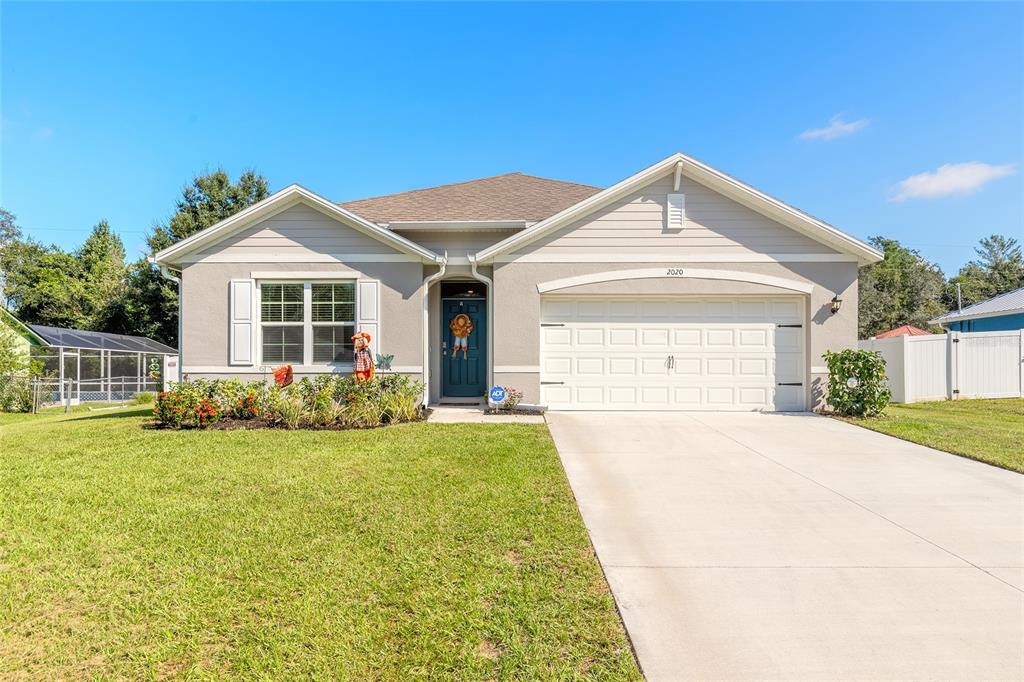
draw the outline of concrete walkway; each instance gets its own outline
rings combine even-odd
[[[548,413],[548,421],[577,500],[648,680],[924,680],[1019,680],[1024,678],[1024,476],[814,415],[695,413]]]
[[[432,423],[488,423],[492,424],[501,423],[539,424],[544,423],[543,414],[485,414],[483,406],[471,405],[431,405],[430,412],[427,420]]]

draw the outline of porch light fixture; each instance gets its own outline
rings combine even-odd
[[[831,300],[831,304],[830,311],[833,315],[839,312],[843,301],[836,295]]]

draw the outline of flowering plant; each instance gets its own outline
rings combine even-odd
[[[523,392],[513,387],[507,386],[502,388],[504,388],[506,397],[502,403],[502,407],[509,410],[514,410],[520,403],[523,397]]]

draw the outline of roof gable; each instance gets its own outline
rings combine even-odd
[[[403,253],[417,257],[427,262],[436,262],[439,257],[427,249],[364,218],[298,185],[293,184],[244,210],[173,245],[155,254],[150,260],[163,265],[177,265],[183,262],[183,258],[202,249],[208,249],[222,240],[259,221],[267,219],[289,208],[301,203],[317,210],[345,225],[371,237]]]
[[[800,211],[690,157],[677,153],[574,205],[478,253],[476,257],[479,262],[486,262],[517,249],[556,229],[570,224],[670,174],[679,173],[775,221],[843,253],[853,254],[862,265],[881,260],[882,254],[867,244],[804,212]]]
[[[553,215],[601,191],[598,187],[544,178],[518,173],[508,173],[492,177],[345,202],[340,206],[376,223],[427,221],[538,221]]]
[[[46,345],[46,341],[42,338],[27,325],[20,320],[9,310],[4,306],[0,304],[0,320],[17,334],[33,345]]]

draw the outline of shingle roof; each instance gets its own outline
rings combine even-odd
[[[930,335],[930,332],[911,325],[904,325],[879,334],[872,338],[881,339],[898,337],[903,336],[917,336]]]
[[[173,348],[146,337],[134,336],[82,330],[59,328],[33,324],[27,326],[51,346],[61,346],[68,347],[163,354],[177,354],[177,350]]]
[[[489,221],[512,220],[538,221],[551,216],[601,191],[598,187],[543,178],[516,172],[481,179],[340,203],[342,207],[366,219],[380,223],[403,221]]]
[[[1024,287],[995,296],[995,297],[969,306],[959,311],[952,311],[931,321],[937,323],[953,321],[997,314],[1024,311]]]

